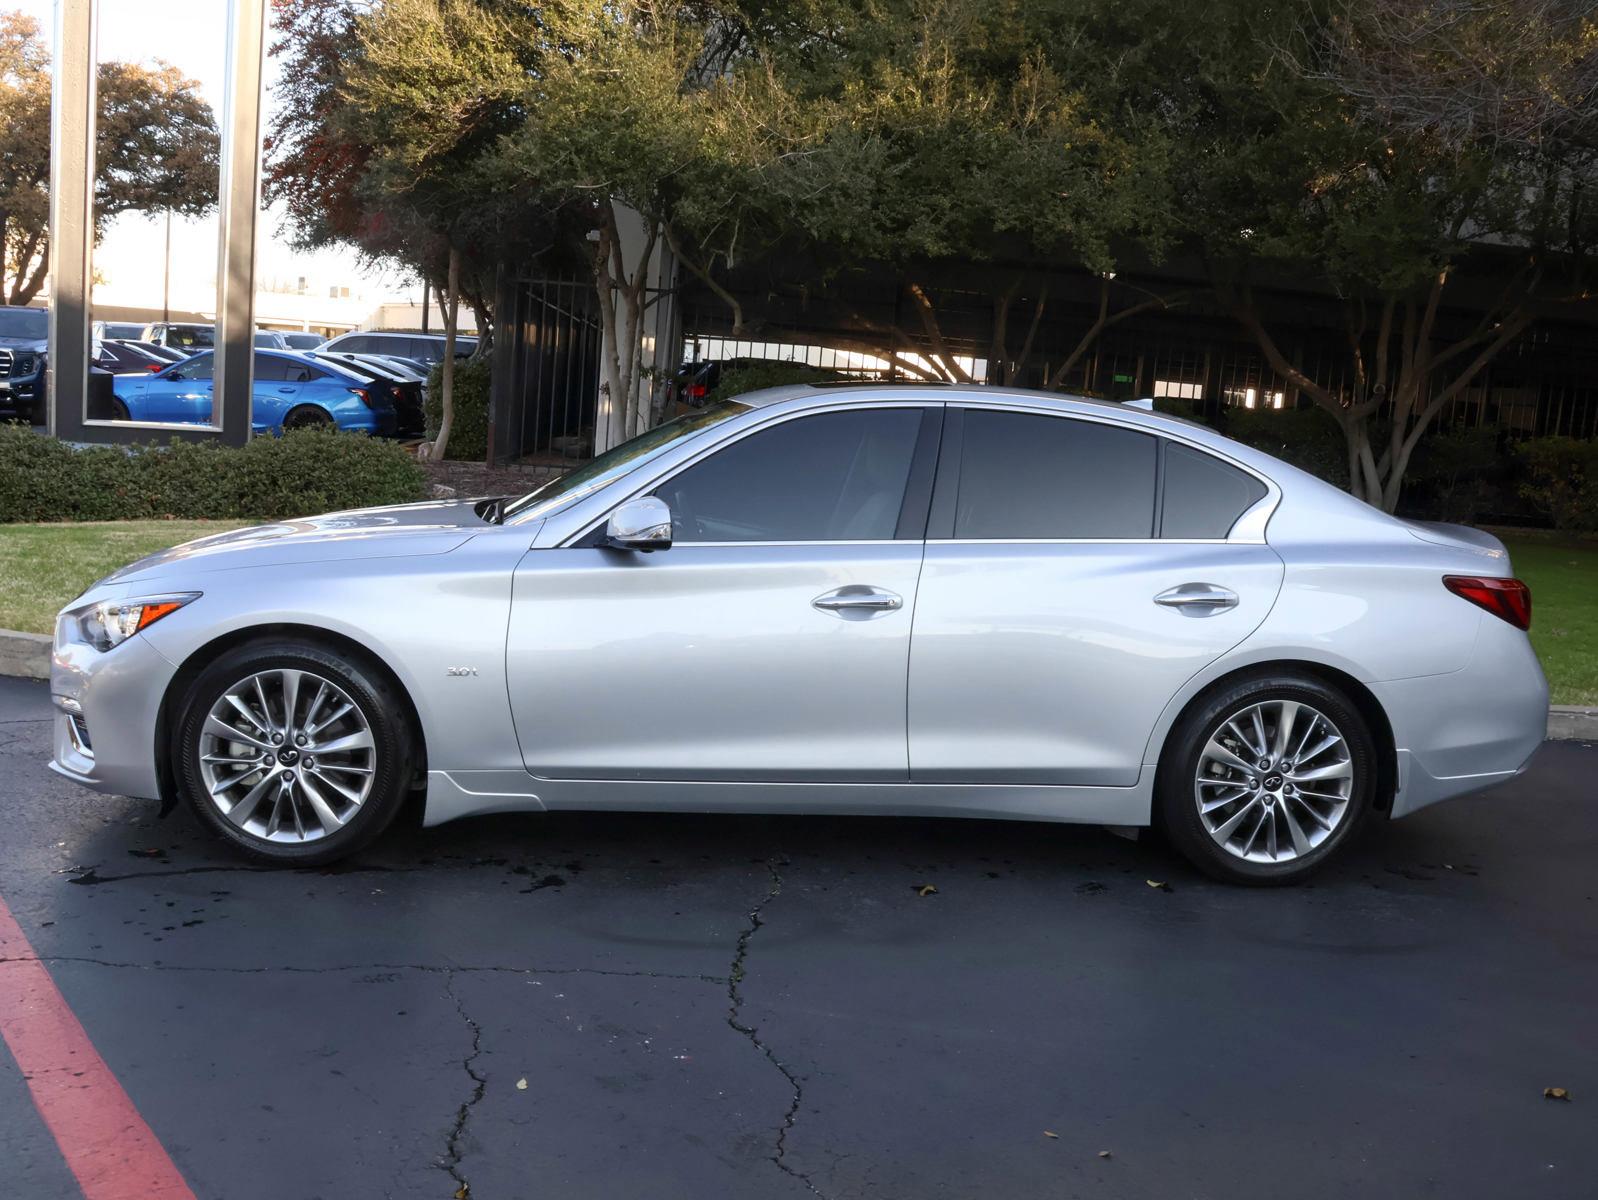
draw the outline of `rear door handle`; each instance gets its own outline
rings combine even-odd
[[[1158,605],[1178,610],[1185,615],[1207,616],[1239,605],[1239,597],[1235,592],[1217,585],[1205,583],[1185,583],[1161,592],[1153,598]]]
[[[895,611],[903,606],[902,597],[889,591],[863,585],[846,585],[812,600],[812,606],[823,611],[841,613],[856,610],[869,614]]]

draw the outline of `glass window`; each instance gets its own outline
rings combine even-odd
[[[894,538],[921,420],[920,408],[846,410],[795,419],[744,438],[666,481],[656,492],[673,511],[674,539],[687,542],[774,541],[850,541]]]
[[[1055,538],[1148,539],[1153,533],[1157,439],[1147,434],[1103,424],[1042,415],[969,409],[965,414],[960,476],[955,510],[954,537],[968,539]]]
[[[1162,515],[1160,532],[1162,537],[1184,539],[1224,539],[1242,514],[1266,495],[1267,488],[1254,477],[1208,454],[1168,442],[1165,455]]]
[[[254,377],[257,381],[266,382],[282,381],[286,378],[285,371],[285,361],[272,355],[257,353],[254,356]]]
[[[353,336],[340,339],[334,350],[341,353],[353,353],[369,351],[376,339],[364,336]]]
[[[651,429],[597,456],[584,466],[559,477],[505,506],[502,518],[542,513],[591,493],[658,456],[678,442],[714,425],[748,411],[748,406],[728,401],[682,416]]]
[[[183,380],[188,381],[211,380],[213,376],[214,356],[208,352],[197,355],[170,369],[164,378],[172,380]]]

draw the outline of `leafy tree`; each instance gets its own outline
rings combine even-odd
[[[96,237],[112,217],[131,211],[200,215],[216,204],[219,138],[211,109],[197,94],[197,85],[169,65],[142,66],[115,62],[99,64],[97,78],[95,217]],[[0,238],[5,250],[6,303],[25,304],[38,295],[48,273],[48,188],[50,165],[50,67],[36,21],[19,13],[0,14]]]
[[[1337,420],[1345,439],[1351,492],[1391,511],[1398,503],[1409,461],[1438,414],[1558,296],[1581,295],[1580,273],[1592,221],[1583,197],[1591,191],[1591,162],[1569,146],[1506,138],[1492,125],[1425,118],[1419,105],[1402,122],[1355,76],[1355,54],[1384,64],[1388,77],[1423,81],[1434,96],[1465,84],[1429,39],[1439,13],[1469,10],[1487,22],[1494,7],[1443,0],[1337,0],[1329,6],[1261,6],[1237,0],[1183,15],[1154,0],[1129,0],[1106,13],[1100,37],[1126,36],[1136,50],[1118,69],[1128,100],[1162,116],[1175,146],[1173,180],[1183,199],[1184,237],[1205,253],[1219,299],[1250,334],[1273,369]],[[1286,342],[1254,287],[1259,280],[1287,276],[1318,282],[1332,293],[1341,312],[1349,383],[1336,387],[1313,372],[1301,349]],[[1456,280],[1500,278],[1496,299],[1468,322],[1452,311]],[[1564,50],[1546,59],[1551,69],[1580,59]]]

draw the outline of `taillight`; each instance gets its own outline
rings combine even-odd
[[[690,385],[687,393],[689,398],[694,399],[702,399],[707,395],[708,389],[706,385],[702,383]]]
[[[1518,579],[1497,577],[1474,577],[1449,575],[1442,578],[1447,589],[1522,630],[1528,630],[1531,622],[1531,594],[1527,585]]]
[[[375,407],[371,395],[366,389],[353,387],[348,389],[351,393],[359,398],[367,407],[371,408]]]
[[[145,369],[151,373],[157,373],[165,369],[168,364],[162,363],[152,363],[147,365]]]

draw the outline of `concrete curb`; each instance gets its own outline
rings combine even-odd
[[[35,679],[49,679],[53,638],[47,635],[0,629],[0,674]]]
[[[1547,736],[1548,740],[1583,740],[1598,741],[1598,708],[1556,705],[1550,708]]]
[[[52,638],[46,635],[0,629],[0,675],[36,679],[49,679]],[[1598,740],[1598,708],[1556,705],[1550,707],[1547,735],[1548,740]]]

